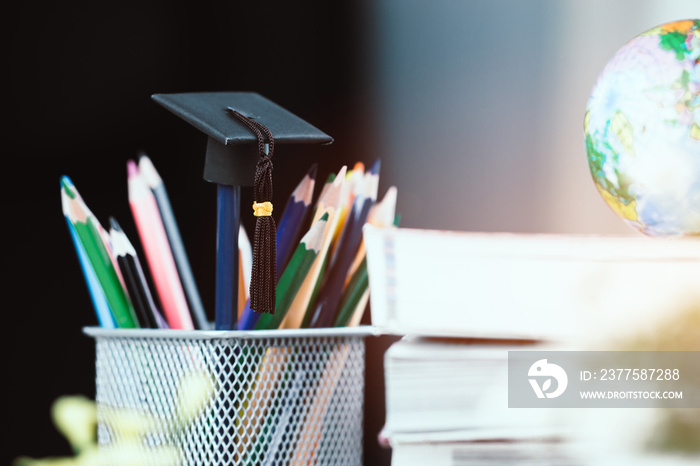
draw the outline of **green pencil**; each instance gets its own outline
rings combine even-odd
[[[135,328],[139,327],[134,309],[117,272],[111,255],[104,243],[102,233],[103,229],[97,219],[84,202],[74,185],[68,177],[64,176],[61,179],[61,188],[66,195],[62,197],[67,203],[65,210],[71,223],[74,227],[79,238],[93,267],[99,282],[103,289],[118,328]]]
[[[364,258],[346,286],[342,293],[334,323],[334,327],[342,327],[347,326],[363,296],[369,285],[366,258]]]
[[[327,178],[325,184],[324,184],[318,197],[318,200],[323,199],[326,194],[333,184],[336,178],[336,173],[330,173]],[[311,218],[313,218],[318,210],[319,206],[318,202],[314,206],[312,213]]]
[[[274,314],[265,313],[260,316],[254,329],[274,329],[279,328],[300,287],[304,281],[322,246],[329,216],[326,212],[308,231],[302,238],[284,271],[277,285],[277,294]]]

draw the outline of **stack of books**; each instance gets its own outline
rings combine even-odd
[[[508,409],[508,351],[520,348],[531,349],[546,349],[548,345],[535,342],[437,338],[408,336],[392,345],[385,354],[386,420],[382,435],[392,450],[392,464],[398,466],[430,464],[434,466],[468,464],[530,464],[531,458],[537,457],[540,464],[562,464],[563,453],[558,450],[563,441],[562,432],[565,427],[555,410]],[[553,458],[551,463],[541,463],[541,457]]]
[[[508,408],[508,351],[612,350],[616,342],[642,334],[663,322],[674,309],[682,309],[689,302],[697,302],[700,271],[700,241],[689,239],[469,233],[394,228],[382,230],[366,226],[364,231],[370,286],[372,322],[383,333],[404,336],[385,352],[386,420],[379,441],[392,449],[392,466],[428,465],[551,465],[588,464],[580,430],[576,430],[576,413],[568,409],[556,408]]]
[[[386,394],[386,420],[382,435],[386,445],[392,448],[392,466],[401,466],[430,464],[431,466],[517,464],[567,464],[564,460],[566,452],[561,448],[565,440],[566,425],[555,409],[508,409],[508,351],[520,349],[542,350],[553,347],[544,343],[529,341],[509,341],[407,336],[391,346],[385,354],[384,363]]]

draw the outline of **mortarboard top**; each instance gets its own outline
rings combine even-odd
[[[276,145],[280,143],[314,143],[329,144],[334,140],[325,133],[271,101],[254,92],[197,92],[193,93],[153,94],[152,99],[208,136],[203,178],[207,181],[230,186],[252,186],[254,179],[255,168],[258,160],[257,141],[255,134],[230,114],[229,108],[236,110],[246,116],[265,125],[272,133]]]

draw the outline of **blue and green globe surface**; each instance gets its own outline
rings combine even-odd
[[[587,105],[584,123],[584,133],[589,166],[596,186],[608,205],[628,224],[646,234],[656,236],[685,235],[700,235],[700,20],[687,20],[664,24],[641,34],[623,46],[610,60],[597,80]]]

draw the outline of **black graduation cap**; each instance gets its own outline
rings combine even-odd
[[[274,145],[282,143],[314,143],[329,144],[334,140],[325,133],[271,101],[254,92],[197,92],[193,93],[153,94],[152,99],[208,136],[203,177],[207,181],[216,183],[218,188],[216,303],[216,330],[235,330],[237,317],[238,271],[238,233],[240,225],[240,187],[255,185],[256,198],[260,192],[271,192],[271,163],[269,173],[261,175],[261,165],[265,158],[271,158]],[[266,298],[261,311],[274,313],[274,278],[265,280],[256,271],[256,259],[265,253],[271,259],[273,275],[275,258],[274,229],[270,206],[267,212],[256,212],[257,220],[255,246],[261,245],[262,251],[254,251],[254,266],[252,281],[271,281],[272,297]],[[268,178],[270,183],[269,190],[258,186]],[[261,283],[251,283],[251,295],[254,290]],[[271,199],[256,199],[256,203],[265,203]],[[254,300],[251,296],[251,308],[257,311]],[[270,267],[266,265],[257,269],[269,271]],[[265,241],[257,239],[259,234],[266,237]],[[271,299],[272,309],[268,308]]]
[[[241,122],[232,117],[229,108],[234,109],[249,118],[266,126],[273,135],[275,144],[283,143],[313,143],[328,144],[334,141],[330,136],[273,102],[254,92],[198,92],[194,93],[154,94],[152,99],[208,136],[204,172],[204,179],[209,182],[234,186],[253,186],[255,169],[258,158],[255,134]]]

